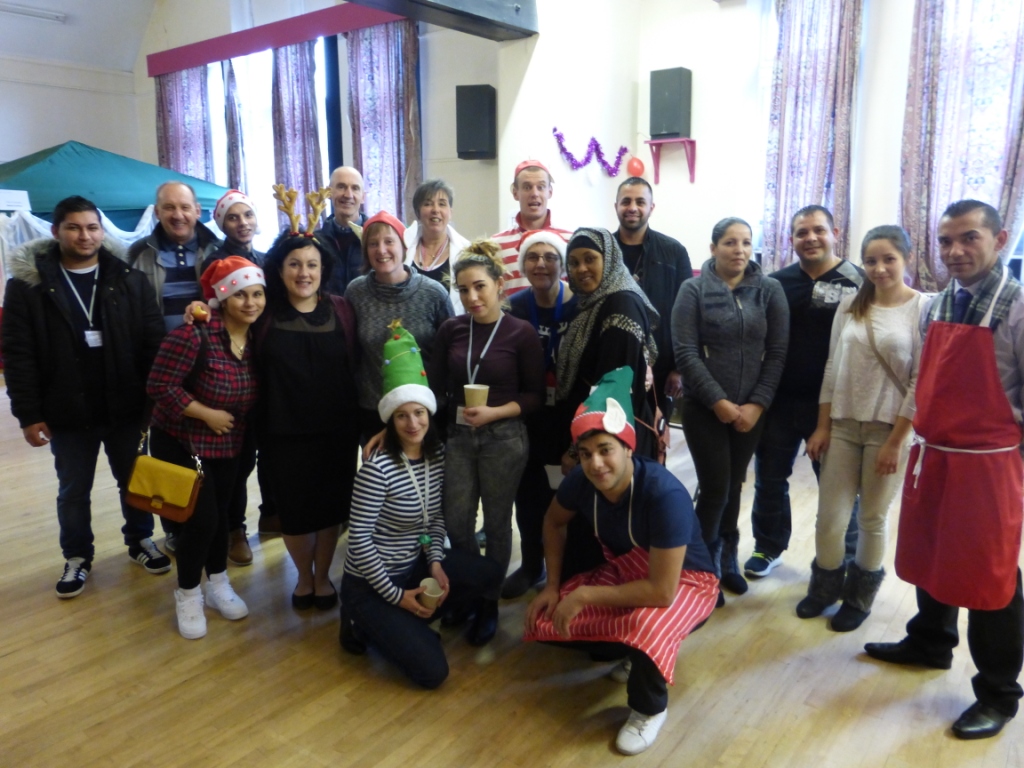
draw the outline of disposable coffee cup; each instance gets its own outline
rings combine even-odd
[[[545,469],[549,485],[552,490],[557,490],[564,478],[561,465],[545,465]]]
[[[417,600],[425,607],[431,609],[435,609],[444,592],[439,583],[436,579],[428,577],[423,579],[419,584],[425,590],[417,595]]]
[[[466,407],[474,407],[485,406],[487,402],[489,387],[488,385],[474,384],[466,384],[464,390]]]

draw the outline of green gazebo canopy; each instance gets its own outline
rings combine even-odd
[[[181,181],[193,186],[203,211],[203,218],[207,220],[217,200],[228,189],[203,180],[73,141],[64,143],[0,165],[0,188],[27,190],[34,215],[48,219],[58,201],[72,195],[80,195],[92,200],[119,228],[133,230],[146,208],[153,203],[156,187],[167,181]]]

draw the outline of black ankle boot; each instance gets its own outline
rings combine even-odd
[[[839,599],[843,589],[846,572],[845,563],[835,570],[827,570],[820,567],[814,559],[811,565],[811,576],[807,596],[799,602],[796,608],[798,618],[806,619],[818,616],[825,610]]]
[[[857,629],[868,616],[885,574],[884,568],[874,571],[864,571],[855,562],[851,562],[848,567],[842,595],[843,602],[839,610],[831,621],[831,628],[838,632],[848,632]]]
[[[475,617],[467,633],[467,640],[471,645],[479,647],[487,644],[493,639],[496,633],[498,624],[498,604],[497,600],[482,599],[478,605]]]

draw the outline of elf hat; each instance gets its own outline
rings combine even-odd
[[[585,434],[594,430],[608,433],[618,438],[631,449],[636,448],[636,436],[630,390],[634,375],[631,367],[623,366],[607,373],[602,377],[588,398],[579,407],[571,424],[571,434],[574,445]]]
[[[558,253],[560,258],[559,277],[565,277],[567,273],[565,260],[566,248],[566,242],[561,236],[549,229],[527,231],[520,242],[519,251],[518,270],[521,275],[525,275],[525,260],[527,252],[532,246],[541,243],[551,245]]]
[[[229,209],[237,203],[243,203],[255,212],[255,207],[250,198],[240,191],[235,189],[231,189],[220,198],[215,205],[213,211],[213,217],[218,227],[223,231],[223,225],[224,219]]]
[[[240,256],[229,256],[223,259],[212,262],[203,272],[200,281],[204,297],[211,307],[217,308],[224,300],[238,291],[254,285],[266,286],[263,269]]]
[[[406,403],[413,402],[423,405],[433,415],[436,411],[436,399],[428,384],[420,348],[412,334],[401,325],[401,321],[396,319],[388,326],[391,332],[384,346],[384,359],[382,367],[383,395],[378,405],[378,413],[382,421],[386,423],[398,407]]]

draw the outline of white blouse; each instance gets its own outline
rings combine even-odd
[[[898,307],[871,306],[865,318],[857,319],[849,312],[854,296],[843,298],[836,312],[832,328],[829,353],[819,403],[831,403],[831,418],[894,424],[899,416],[912,420],[915,412],[914,394],[922,345],[919,318],[929,296],[918,294]],[[871,322],[878,351],[905,387],[907,393],[902,396],[872,351],[867,334],[865,321]]]

